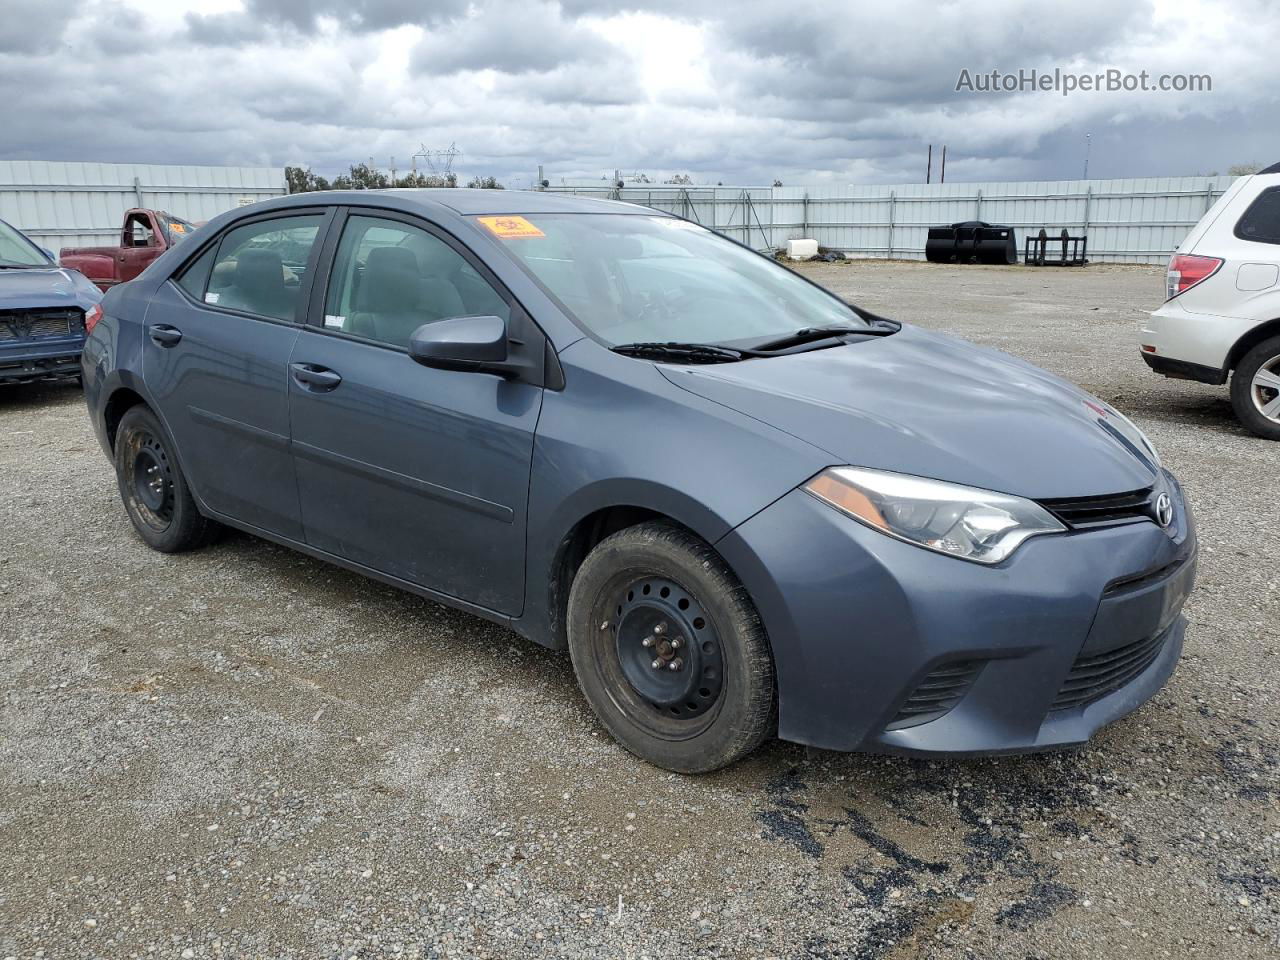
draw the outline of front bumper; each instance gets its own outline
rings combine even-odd
[[[1166,683],[1179,658],[1185,626],[1179,611],[1195,579],[1195,526],[1175,480],[1167,475],[1176,515],[1167,531],[1148,521],[1031,539],[1006,563],[987,568],[891,539],[844,516],[799,490],[792,492],[730,533],[716,545],[752,594],[773,645],[779,697],[779,736],[827,749],[927,754],[1001,753],[1027,751],[1084,742],[1096,729],[1136,709]],[[956,700],[938,717],[904,726],[903,713],[918,694],[963,671],[972,672]],[[1123,681],[1089,687],[1095,678]]]
[[[61,378],[79,375],[81,368],[81,352],[84,342],[84,337],[58,337],[16,342],[0,346],[0,382],[22,382]]]

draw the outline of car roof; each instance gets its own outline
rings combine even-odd
[[[612,200],[538,191],[502,190],[463,188],[393,188],[395,189],[328,191],[294,194],[278,200],[298,204],[334,203],[377,204],[377,197],[392,198],[431,210],[443,207],[461,215],[489,215],[555,213],[602,213],[664,215],[661,211],[640,205]]]

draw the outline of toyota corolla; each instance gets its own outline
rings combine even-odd
[[[585,698],[616,740],[643,759],[679,772],[710,771],[742,757],[771,735],[824,748],[929,754],[1018,752],[1078,743],[1151,697],[1173,672],[1184,640],[1181,609],[1193,583],[1197,538],[1181,489],[1140,430],[1109,405],[1022,360],[853,308],[795,273],[697,224],[643,207],[536,192],[448,190],[302,194],[222,214],[107,297],[84,350],[85,391],[92,423],[115,468],[125,511],[142,540],[159,551],[191,550],[228,525],[507,625],[535,642],[568,650]]]

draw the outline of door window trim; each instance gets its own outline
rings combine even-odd
[[[200,246],[170,273],[165,281],[190,304],[208,311],[287,326],[304,326],[308,324],[309,307],[317,269],[320,265],[322,252],[329,240],[338,207],[331,205],[277,209],[234,220],[226,225],[219,233]],[[206,293],[222,244],[229,233],[244,226],[275,219],[287,219],[317,215],[321,220],[308,257],[306,274],[301,285],[293,319],[267,316],[195,299],[177,281],[179,276],[209,250],[214,248],[214,261],[202,295]]]
[[[472,267],[507,305],[512,314],[518,310],[549,344],[550,339],[512,292],[480,258],[456,236],[442,227],[420,215],[374,206],[347,204],[335,208],[336,212],[325,240],[319,269],[323,270],[323,281],[312,285],[308,308],[303,324],[309,329],[337,338],[378,347],[407,355],[409,349],[399,345],[324,326],[324,311],[333,274],[337,250],[348,220],[354,216],[398,222],[423,231],[444,243]]]

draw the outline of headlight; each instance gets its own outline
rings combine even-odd
[[[1067,529],[1040,505],[1022,498],[918,477],[853,467],[830,467],[807,482],[802,489],[851,517],[886,534],[935,551],[981,563],[996,564],[1011,555],[1023,541],[1035,535],[1062,532]]]

